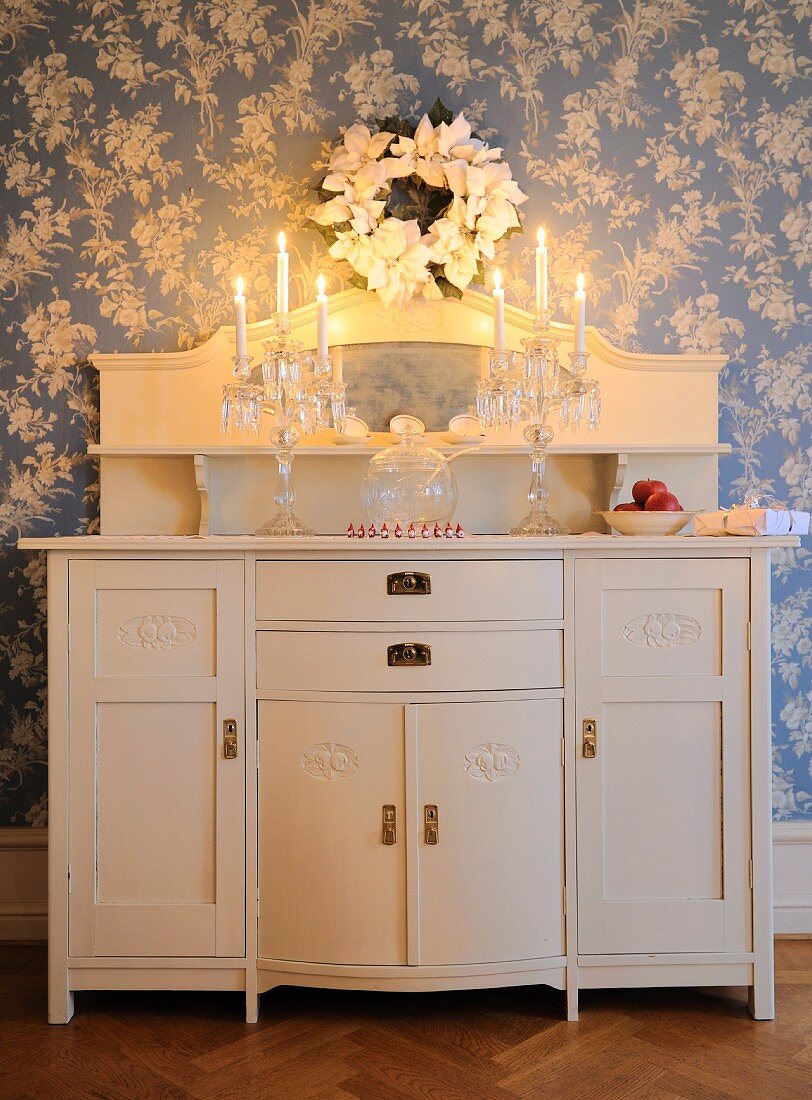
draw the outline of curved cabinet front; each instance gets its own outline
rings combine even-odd
[[[330,964],[419,965],[487,964],[562,956],[564,949],[562,894],[564,878],[563,836],[562,701],[528,699],[405,705],[349,702],[276,701],[259,703],[260,771],[259,788],[260,958]]]

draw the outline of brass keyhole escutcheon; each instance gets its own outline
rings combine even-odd
[[[439,822],[438,807],[432,804],[424,805],[424,842],[426,845],[435,846],[439,844]]]
[[[413,668],[431,666],[431,648],[428,644],[417,642],[403,642],[387,646],[387,662],[390,667],[408,667]]]
[[[583,757],[587,759],[595,759],[597,756],[597,723],[595,719],[588,718],[583,720],[582,727],[583,736],[582,747]]]
[[[417,583],[415,577],[411,575],[407,575],[403,580],[403,586],[406,590],[410,591],[415,588]]]

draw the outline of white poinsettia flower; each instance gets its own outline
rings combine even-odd
[[[361,235],[353,230],[338,233],[336,241],[329,247],[328,251],[331,257],[336,260],[345,260],[358,272],[364,275],[371,265],[372,259],[368,234]]]
[[[487,177],[482,167],[473,166],[463,159],[457,159],[445,165],[446,177],[450,188],[455,195],[466,196],[472,195],[481,196],[486,195]]]
[[[451,158],[454,147],[465,146],[471,141],[471,127],[461,112],[450,124],[441,123],[437,130],[437,150],[444,158]]]
[[[334,172],[338,171],[351,173],[357,171],[362,165],[380,158],[393,140],[394,135],[390,133],[380,132],[373,135],[365,125],[356,123],[345,132],[343,143],[335,149],[330,159],[330,169]]]
[[[527,200],[528,196],[521,191],[517,182],[513,179],[509,165],[503,162],[485,164],[481,170],[484,174],[485,186],[485,193],[489,198],[496,197],[507,200],[515,205],[519,205]]]
[[[376,291],[386,306],[402,306],[428,281],[429,248],[421,241],[420,228],[416,220],[404,222],[396,218],[387,218],[368,239],[371,251],[372,263],[367,274],[368,289]]]
[[[491,161],[497,161],[501,159],[503,154],[503,150],[500,146],[492,148],[481,142],[481,147],[475,153],[470,163],[479,166]]]
[[[349,202],[343,194],[326,202],[316,206],[310,216],[318,225],[329,226],[349,221],[352,216]]]
[[[446,213],[446,217],[452,221],[461,228],[473,232],[478,217],[484,209],[484,200],[478,197],[464,198],[456,195]]]
[[[350,223],[353,229],[360,234],[367,234],[372,233],[379,223],[383,215],[386,204],[385,200],[366,200],[362,202],[348,204],[351,214]]]
[[[417,127],[413,138],[402,136],[390,148],[395,158],[408,158],[413,168],[408,174],[415,174],[430,186],[444,187],[446,182],[443,163],[437,147],[437,134],[427,115],[424,115]]]
[[[476,231],[498,241],[509,229],[520,226],[518,213],[514,205],[506,200],[499,198],[490,198],[476,221]]]
[[[432,262],[443,266],[443,273],[450,282],[461,290],[465,289],[476,275],[479,256],[479,251],[470,232],[461,227],[458,223],[447,217],[438,220],[431,225],[423,240],[430,246]]]
[[[349,177],[344,173],[335,172],[327,174],[321,186],[323,190],[334,192],[343,192],[349,181]]]

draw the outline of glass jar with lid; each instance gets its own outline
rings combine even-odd
[[[428,445],[423,434],[407,426],[396,444],[373,456],[362,486],[361,498],[368,522],[374,523],[379,530],[384,522],[392,531],[399,522],[405,533],[410,522],[419,530],[424,523],[432,527],[437,523],[443,526],[452,519],[457,503],[458,495],[456,480],[446,457],[439,451]]]

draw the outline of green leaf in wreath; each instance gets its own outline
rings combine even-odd
[[[355,287],[363,290],[367,290],[367,278],[357,272],[354,271],[348,278],[350,284]]]
[[[440,275],[435,278],[435,283],[445,298],[452,298],[461,299],[463,296],[463,291],[453,284],[444,276]]]
[[[435,127],[444,122],[449,126],[453,119],[452,111],[446,107],[438,97],[428,113],[429,120]]]
[[[413,137],[415,132],[416,128],[409,120],[404,119],[393,116],[389,116],[383,119],[376,120],[376,124],[380,132],[392,133],[398,136]],[[388,151],[384,155],[388,155]]]

